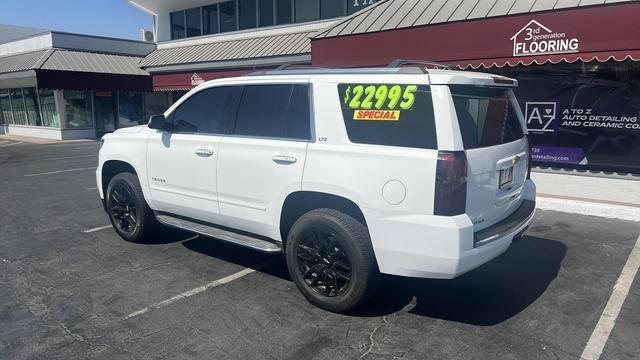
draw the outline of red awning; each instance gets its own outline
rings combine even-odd
[[[562,62],[569,63],[573,63],[577,61],[588,62],[594,61],[605,62],[612,60],[619,61],[631,60],[636,61],[640,61],[640,50],[632,50],[628,51],[596,52],[571,54],[562,54],[539,56],[486,59],[458,61],[450,62],[451,64],[456,65],[461,69],[472,69],[498,67],[523,65],[527,66],[533,64],[541,65],[547,63],[556,64]]]
[[[261,69],[238,69],[234,70],[225,70],[207,71],[185,72],[177,73],[155,74],[153,76],[153,87],[154,91],[174,91],[189,90],[206,81],[223,78],[234,77],[245,75]]]
[[[640,26],[637,18],[640,13],[640,2],[626,2],[626,3],[548,11],[537,13],[429,25],[360,34],[316,39],[312,40],[312,65],[324,67],[351,67],[384,66],[397,58],[444,62],[456,64],[464,68],[550,63],[584,61],[599,61],[632,59],[638,61],[640,50]]]

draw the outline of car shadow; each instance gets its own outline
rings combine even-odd
[[[480,326],[490,326],[506,321],[524,310],[541,296],[556,277],[566,254],[567,248],[562,242],[533,236],[524,236],[520,241],[514,244],[503,254],[486,264],[455,279],[449,280],[419,279],[384,275],[381,280],[378,290],[372,299],[347,315],[359,317],[377,317],[405,311],[415,315]],[[284,256],[263,254],[256,251],[202,236],[198,236],[182,242],[183,246],[189,250],[258,271],[291,282],[286,266]],[[271,265],[259,266],[266,263]]]
[[[283,254],[266,254],[240,246],[232,244],[213,238],[203,236],[199,236],[187,241],[182,242],[182,245],[189,250],[221,260],[239,265],[248,268],[254,269],[260,272],[283,279],[287,281],[291,281],[286,266],[285,260]]]
[[[388,315],[406,309],[413,314],[438,319],[481,326],[490,326],[506,321],[525,309],[542,295],[557,275],[567,250],[565,245],[558,241],[531,236],[526,236],[514,244],[503,254],[486,264],[453,280],[416,279],[391,276],[384,276],[375,296],[365,305],[354,311],[351,315],[364,317]]]

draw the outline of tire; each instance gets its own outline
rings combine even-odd
[[[106,206],[108,215],[112,225],[120,237],[127,241],[135,243],[143,243],[148,242],[153,239],[154,234],[159,225],[152,212],[146,202],[137,176],[131,173],[120,173],[113,177],[109,183],[106,194]]]
[[[291,277],[300,291],[311,303],[320,308],[337,313],[347,312],[366,302],[375,292],[379,278],[379,274],[367,227],[350,216],[339,211],[331,209],[316,209],[305,214],[296,221],[289,232],[285,249],[287,266]]]

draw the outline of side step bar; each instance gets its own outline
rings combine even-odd
[[[232,243],[266,253],[282,253],[282,248],[280,244],[254,237],[249,235],[241,234],[226,230],[210,225],[192,221],[166,214],[160,213],[155,213],[155,216],[159,222],[167,226],[177,228]]]

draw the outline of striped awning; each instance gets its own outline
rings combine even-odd
[[[147,72],[139,68],[140,57],[126,56],[110,54],[75,51],[54,48],[41,50],[8,56],[0,57],[0,74],[20,71],[33,70],[48,70],[82,72],[129,75],[138,75],[147,76]]]

